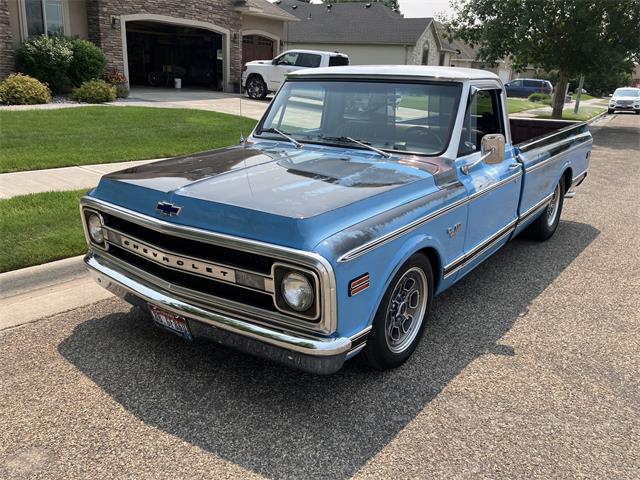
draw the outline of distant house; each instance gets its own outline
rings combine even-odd
[[[185,85],[199,84],[227,91],[239,89],[242,63],[253,59],[270,58],[279,53],[282,46],[285,24],[299,19],[266,0],[193,0],[185,2],[176,0],[141,0],[137,1],[111,0],[0,0],[0,80],[15,69],[15,49],[19,43],[34,35],[52,35],[60,33],[91,40],[105,52],[110,68],[117,68],[134,84],[147,84],[151,75],[156,75],[155,79],[164,82],[168,72],[181,72],[185,79]]]
[[[456,52],[441,40],[436,23],[433,18],[404,18],[379,2],[367,3],[338,3],[330,6],[322,4],[312,4],[295,0],[284,0],[275,2],[280,8],[297,17],[299,21],[285,25],[284,43],[287,50],[296,48],[338,51],[348,54],[352,64],[449,65],[450,56]]]

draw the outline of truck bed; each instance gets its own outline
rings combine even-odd
[[[551,134],[558,134],[562,133],[562,135],[553,135],[553,141],[559,141],[559,137],[576,135],[587,130],[587,124],[579,121],[558,120],[548,119],[516,118],[509,118],[511,130],[512,141],[522,152],[527,151],[532,148],[542,146],[540,144],[545,143],[547,138],[551,139]]]

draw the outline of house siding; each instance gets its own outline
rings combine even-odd
[[[400,45],[349,44],[332,44],[310,43],[298,43],[288,42],[285,50],[298,49],[321,50],[326,51],[336,51],[347,54],[352,65],[401,65],[406,64],[407,54],[407,47]]]
[[[174,0],[140,0],[136,1],[114,0],[87,0],[87,12],[89,39],[103,49],[108,59],[109,67],[125,71],[122,35],[123,21],[112,27],[112,17],[118,18],[124,15],[135,15],[140,14],[157,15],[190,21],[210,23],[230,31],[232,36],[236,33],[236,40],[225,38],[222,42],[230,42],[229,48],[230,58],[225,58],[225,63],[229,64],[229,77],[227,83],[239,83],[241,72],[241,47],[240,42],[241,14],[234,10],[233,0],[190,2]]]
[[[407,64],[412,65],[422,65],[423,50],[428,49],[428,65],[439,65],[440,59],[440,49],[437,40],[433,23],[431,23],[419,38],[411,52],[408,58]]]
[[[4,79],[9,74],[14,71],[15,65],[15,58],[14,51],[15,49],[13,32],[10,19],[9,0],[0,0],[0,79]]]

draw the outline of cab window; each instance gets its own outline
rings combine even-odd
[[[299,55],[299,53],[295,52],[290,52],[283,55],[278,59],[276,63],[277,65],[286,66],[295,66]]]
[[[502,115],[500,90],[496,89],[490,90],[480,90],[470,96],[468,100],[458,153],[458,156],[464,156],[475,152],[480,151],[482,139],[485,135],[492,134],[504,134],[504,129]]]

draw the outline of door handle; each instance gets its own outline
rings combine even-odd
[[[511,163],[508,168],[511,170],[522,167],[520,163]]]

